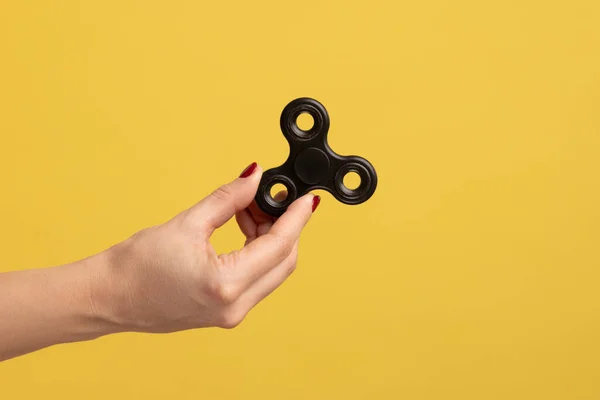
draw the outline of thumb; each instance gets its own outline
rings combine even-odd
[[[243,210],[251,204],[255,197],[262,174],[262,168],[255,163],[250,164],[237,179],[221,186],[215,190],[209,195],[194,206],[193,213],[204,229],[210,234],[229,220],[238,212]]]

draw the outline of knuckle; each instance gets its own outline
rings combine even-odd
[[[289,259],[287,267],[288,276],[290,275],[295,271],[297,267],[298,257],[298,253],[297,246],[293,246],[291,253],[288,257],[289,257]]]
[[[238,309],[233,308],[229,308],[222,313],[221,318],[219,323],[219,327],[226,329],[232,329],[240,325],[245,318],[245,314]]]
[[[282,257],[282,258],[286,257],[291,254],[293,249],[294,243],[288,236],[284,235],[278,235],[275,237],[277,244],[277,248],[279,249],[279,253]]]
[[[237,300],[239,294],[237,288],[232,284],[224,281],[218,278],[213,284],[211,288],[211,292],[213,299],[220,304],[225,305],[229,305],[233,303]]]
[[[230,184],[225,184],[217,188],[213,193],[213,195],[216,199],[221,200],[225,200],[231,198],[233,194],[233,191]]]
[[[241,260],[241,256],[239,250],[234,250],[230,252],[225,254],[218,255],[216,270],[227,270],[235,267]]]
[[[291,275],[296,269],[297,265],[297,261],[295,259],[293,262],[292,261],[288,267],[288,274]]]
[[[230,252],[229,257],[228,264],[232,267],[238,265],[242,262],[241,254],[239,250],[232,250],[234,251]]]

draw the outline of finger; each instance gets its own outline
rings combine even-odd
[[[283,215],[276,219],[269,233],[292,239],[295,243],[298,239],[302,231],[308,222],[316,206],[320,201],[320,197],[311,194],[307,194],[291,204]]]
[[[271,225],[275,220],[275,218],[263,212],[259,207],[256,202],[252,202],[248,207],[248,211],[249,211],[253,218],[257,223],[266,222],[271,222]]]
[[[271,228],[273,224],[272,222],[268,221],[267,222],[263,222],[257,225],[256,230],[256,234],[255,236],[251,238],[247,238],[245,243],[244,245],[246,246],[251,243],[257,238],[262,236],[268,233],[268,232]]]
[[[274,197],[274,200],[278,202],[284,201],[287,198],[288,194],[287,190],[281,190],[283,191],[279,191]]]
[[[258,211],[259,209],[254,201],[249,207],[237,213],[236,214],[236,220],[239,227],[246,238],[246,244],[250,243],[254,239],[268,232],[273,223],[273,218],[261,212],[260,213],[251,211],[254,205]],[[287,196],[287,191],[284,190],[277,193],[274,197],[274,201],[283,201]]]
[[[246,308],[250,309],[256,305],[282,285],[287,278],[293,273],[297,265],[298,247],[298,242],[297,240],[291,253],[284,261],[261,277],[244,292],[240,297],[240,301]]]
[[[253,240],[257,235],[257,225],[252,216],[249,210],[247,208],[235,214],[237,224],[247,240]]]
[[[271,221],[267,221],[256,224],[252,218],[249,212],[245,210],[237,214],[236,215],[236,219],[242,231],[246,238],[244,245],[245,247],[247,245],[257,238],[267,233],[270,229],[273,224]]]
[[[204,228],[209,235],[217,228],[221,226],[230,219],[237,213],[248,207],[252,202],[255,196],[262,174],[262,169],[253,162],[240,177],[229,183],[221,186],[193,207],[192,212],[193,218],[197,220],[201,228]],[[249,176],[247,170],[249,170]]]
[[[312,213],[313,202],[319,198],[311,194],[307,194],[293,202],[286,211],[273,225],[266,234],[259,237],[233,255],[223,255],[219,257],[229,265],[233,263],[239,276],[246,287],[250,286],[253,282],[283,261],[291,254],[302,230],[308,222]]]
[[[268,233],[271,228],[273,224],[274,223],[269,222],[266,222],[262,223],[257,226],[257,237],[260,237]]]

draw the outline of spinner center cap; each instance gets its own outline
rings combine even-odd
[[[296,158],[294,165],[295,171],[298,177],[305,183],[311,185],[317,184],[326,178],[329,172],[330,164],[328,156],[322,150],[312,147],[302,151]]]

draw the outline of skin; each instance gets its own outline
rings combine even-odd
[[[5,360],[58,344],[91,340],[107,335],[122,332],[165,333],[198,328],[215,327],[230,329],[240,324],[251,309],[283,283],[296,268],[299,236],[311,217],[314,203],[318,205],[318,197],[308,194],[296,200],[280,218],[274,219],[261,212],[253,201],[263,171],[258,165],[250,176],[238,178],[222,186],[193,206],[163,224],[141,230],[128,239],[100,253],[74,263],[53,267],[10,272],[0,274],[0,361]],[[228,254],[217,254],[209,242],[213,232],[234,217],[246,238],[243,248]]]

